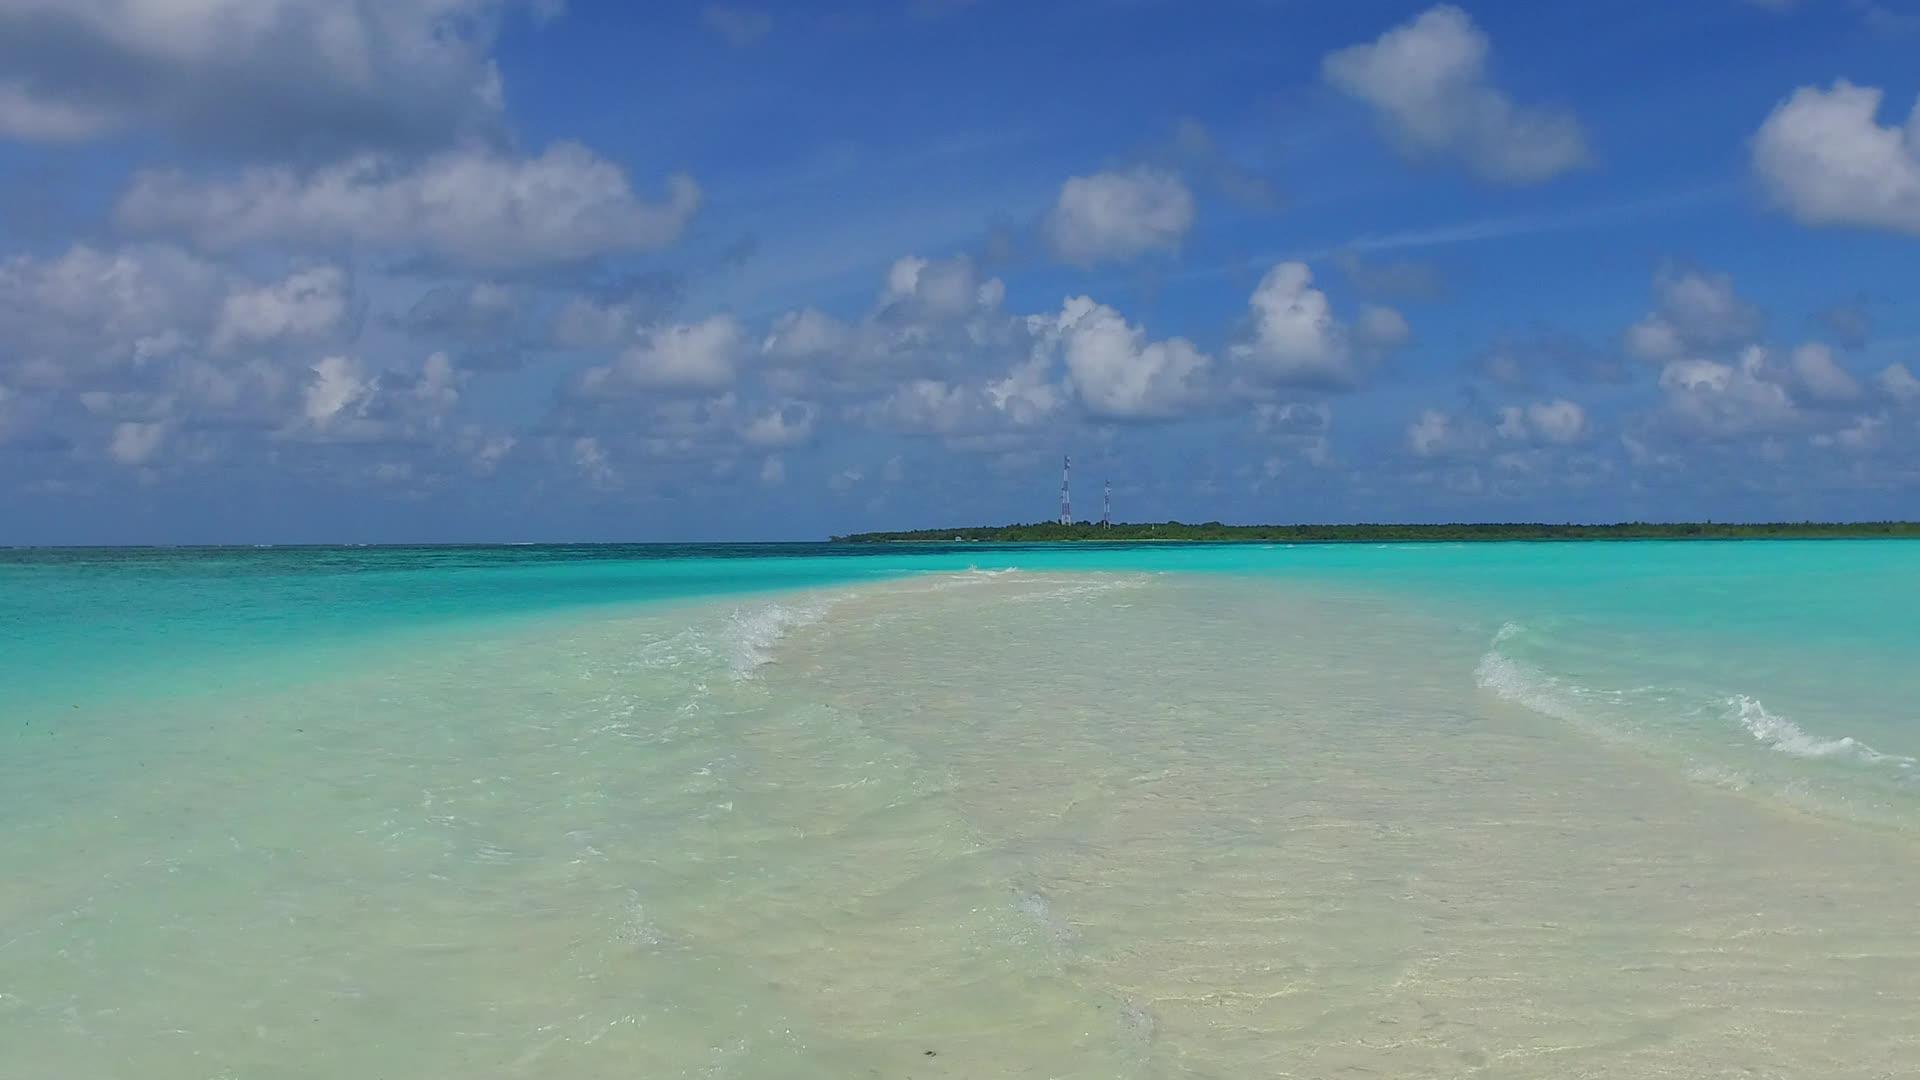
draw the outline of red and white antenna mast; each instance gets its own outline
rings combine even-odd
[[[1069,526],[1073,524],[1070,495],[1071,456],[1067,455],[1063,459],[1063,473],[1060,500],[1060,511],[1059,524]]]

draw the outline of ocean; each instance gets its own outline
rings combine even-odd
[[[0,551],[0,1078],[40,1078],[1289,1077],[1902,1077],[1920,1064],[1920,541],[1367,545],[773,545]]]

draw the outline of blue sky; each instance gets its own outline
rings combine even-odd
[[[1111,478],[1119,518],[1241,521],[1912,518],[1920,492],[1920,317],[1910,288],[1920,252],[1920,6],[1901,0],[1714,0],[1588,4],[917,0],[781,5],[515,0],[0,0],[0,543],[767,539],[1051,517],[1061,454],[1073,453],[1083,513]]]

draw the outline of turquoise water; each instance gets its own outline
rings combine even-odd
[[[711,546],[0,551],[0,1051],[2,1076],[968,1076],[1487,1075],[1663,1075],[1893,1076],[1920,1055],[1903,1020],[1919,1008],[1920,720],[1920,543],[1830,541],[1455,545]]]
[[[1622,728],[1687,730],[1712,742],[1715,702],[1755,722],[1718,728],[1800,756],[1906,763],[1919,754],[1920,646],[1920,544],[1898,541],[1443,545],[919,545],[908,547],[814,545],[38,550],[0,553],[0,682],[16,700],[47,700],[134,688],[164,690],[212,669],[279,671],[296,678],[320,657],[412,630],[594,607],[611,607],[874,581],[972,568],[1214,574],[1302,582],[1320,588],[1378,593],[1457,613],[1513,663],[1480,672],[1510,693],[1553,711],[1576,711],[1569,694]]]

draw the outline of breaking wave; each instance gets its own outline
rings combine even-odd
[[[1501,626],[1476,667],[1476,685],[1503,699],[1608,738],[1624,738],[1638,729],[1640,717],[1605,715],[1611,705],[1616,713],[1672,711],[1674,702],[1689,695],[1650,688],[1630,692],[1592,689],[1548,674],[1503,652],[1502,645],[1527,631],[1523,625],[1509,621]],[[1721,700],[1718,710],[1711,704],[1687,711],[1691,715],[1718,713],[1720,721],[1736,725],[1757,743],[1779,753],[1803,759],[1841,761],[1912,769],[1918,764],[1914,758],[1881,752],[1851,736],[1828,738],[1805,731],[1789,718],[1771,711],[1754,696],[1735,693]],[[1696,767],[1696,774],[1710,774],[1716,784],[1741,775],[1705,765]]]
[[[1551,676],[1502,652],[1500,645],[1525,631],[1519,623],[1505,622],[1495,635],[1490,648],[1481,657],[1475,672],[1476,685],[1496,696],[1542,714],[1600,734],[1614,734],[1597,726],[1587,712],[1581,708],[1582,699],[1592,696],[1588,689]]]
[[[756,671],[772,661],[774,648],[791,630],[820,622],[832,604],[823,600],[810,603],[785,604],[774,602],[733,611],[729,618],[722,651],[731,672],[738,679],[751,678]]]
[[[1882,753],[1852,737],[1824,738],[1807,733],[1790,719],[1771,712],[1758,699],[1737,693],[1727,699],[1726,710],[1729,717],[1737,722],[1758,742],[1780,752],[1801,758],[1853,760],[1869,764],[1892,764],[1904,768],[1913,768],[1914,758]]]

